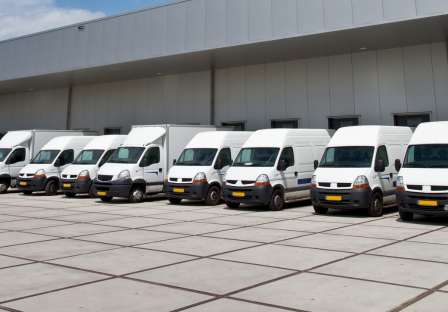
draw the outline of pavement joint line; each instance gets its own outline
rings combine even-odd
[[[12,308],[7,307],[0,305],[0,310],[2,310],[12,312],[22,312],[24,311],[14,309]]]
[[[430,263],[444,264],[448,264],[448,262],[434,260],[422,259],[415,258],[409,257],[405,257],[386,255],[370,253],[368,253],[365,255],[371,256],[382,257],[395,259],[404,260],[411,260]],[[389,246],[384,246],[387,247]]]

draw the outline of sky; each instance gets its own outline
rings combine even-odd
[[[0,0],[0,41],[3,40],[63,26],[111,15],[134,10],[168,2],[170,0]]]

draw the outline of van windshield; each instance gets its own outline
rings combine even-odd
[[[184,150],[176,163],[176,166],[211,166],[218,150],[209,148],[192,148]]]
[[[366,146],[355,146],[351,147],[331,147],[327,148],[324,154],[321,162],[320,167],[327,168],[367,168],[371,167],[374,151],[374,147]]]
[[[8,156],[11,151],[11,149],[4,148],[0,148],[0,162],[3,162],[7,156]]]
[[[99,160],[103,154],[105,150],[83,150],[78,156],[73,163],[73,164],[82,165],[95,165]]]
[[[408,168],[448,168],[448,145],[436,144],[432,144],[430,145],[415,145],[409,146],[405,159],[403,167]]]
[[[278,154],[280,150],[279,148],[245,148],[240,151],[233,165],[235,167],[274,167]]]
[[[31,162],[31,164],[51,164],[56,158],[60,152],[60,150],[41,150],[34,158]]]
[[[107,162],[110,163],[132,164],[136,164],[140,158],[145,149],[146,148],[140,147],[120,147],[115,151]]]

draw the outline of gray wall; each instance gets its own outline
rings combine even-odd
[[[76,27],[70,27],[41,34],[0,43],[0,81],[21,77],[25,77],[157,57],[215,48],[325,32],[348,28],[448,13],[448,1],[444,0],[188,0],[180,3],[93,22],[87,23],[85,31],[78,31]]]

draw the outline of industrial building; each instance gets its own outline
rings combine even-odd
[[[182,0],[160,6],[0,42],[0,131],[28,128],[87,129],[108,133],[126,133],[133,124],[173,123],[222,125],[251,130],[274,127],[336,128],[353,124],[415,125],[425,120],[448,120],[448,63],[447,56],[448,0]]]

